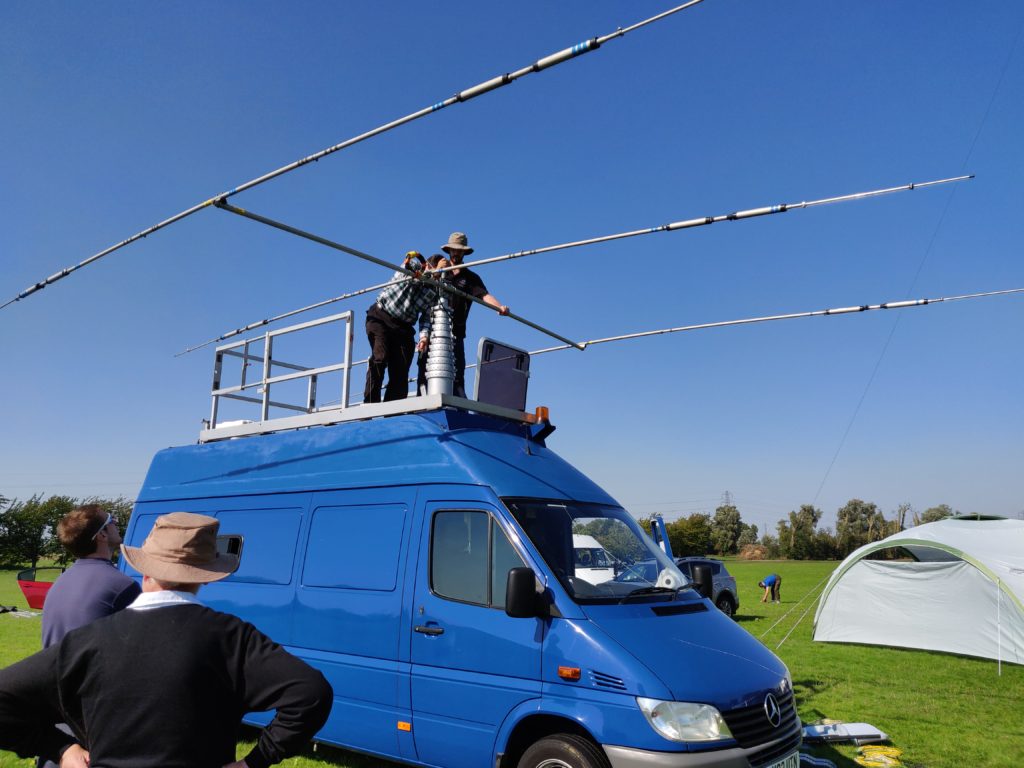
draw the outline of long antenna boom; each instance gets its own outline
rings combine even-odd
[[[246,210],[218,200],[217,207],[243,217],[354,256],[370,262],[404,274],[411,279],[416,278],[416,273],[399,265],[391,263],[361,251]],[[563,342],[567,348],[575,348],[582,351],[584,346],[512,312],[506,312],[504,316],[511,318],[544,334]],[[489,310],[500,313],[499,309],[472,295],[459,290],[445,282],[438,280],[435,286],[449,293],[485,307]],[[371,289],[363,289],[364,292]]]
[[[901,309],[939,303],[1020,293],[1024,292],[1024,288],[1016,288],[938,298],[895,301],[880,304],[843,307],[820,310],[706,323],[647,331],[602,338],[581,342],[584,348],[600,344],[674,333],[699,330],[809,317],[838,315],[885,309]],[[531,356],[568,349],[565,345],[530,351]]]
[[[1,310],[66,277],[76,271],[136,241],[146,237],[209,206],[334,153],[455,104],[464,102],[504,86],[533,72],[539,72],[599,48],[604,43],[703,2],[702,0],[689,1],[626,28],[620,28],[608,35],[592,38],[542,58],[521,69],[495,77],[459,92],[441,101],[295,161],[205,200],[138,233],[34,284],[0,306]]]
[[[930,181],[910,184],[802,202],[776,205],[738,211],[733,213],[691,219],[668,224],[567,242],[463,263],[458,267],[453,266],[434,270],[438,273],[451,271],[458,268],[466,268],[562,250],[608,242],[632,237],[701,226],[722,221],[732,221],[828,204],[858,200],[899,192],[973,179],[973,174]],[[330,298],[268,318],[253,322],[186,349],[175,356],[179,356],[280,320],[383,288],[388,283],[383,283]]]

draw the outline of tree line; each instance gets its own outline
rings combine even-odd
[[[0,566],[28,566],[35,568],[41,559],[53,560],[59,565],[65,565],[70,558],[57,540],[56,527],[61,518],[77,506],[88,503],[97,503],[110,510],[119,523],[123,532],[133,509],[133,502],[123,497],[110,499],[94,497],[80,499],[68,496],[50,496],[45,498],[40,494],[25,500],[9,499],[0,494]]]
[[[760,534],[757,526],[743,522],[740,511],[735,504],[721,504],[713,514],[696,513],[665,524],[675,556],[714,554],[721,555],[737,554],[754,559],[779,559],[812,560],[842,559],[862,545],[883,539],[906,528],[908,524],[918,525],[960,515],[948,505],[941,504],[917,514],[909,504],[901,504],[888,518],[874,503],[852,498],[838,510],[836,528],[818,527],[824,513],[812,505],[804,505],[776,523],[776,532]],[[650,531],[650,520],[640,520]]]
[[[904,530],[910,521],[914,526],[960,515],[945,503],[932,507],[919,514],[908,504],[902,504],[888,517],[873,503],[852,499],[838,510],[835,529],[818,527],[824,511],[806,504],[776,523],[776,532],[760,534],[757,526],[745,523],[737,506],[733,504],[721,504],[713,514],[698,513],[666,523],[672,549],[676,555],[737,554],[754,559],[785,559],[808,560],[842,559],[858,547]],[[99,503],[112,511],[124,532],[133,508],[133,502],[125,497],[109,499],[92,497],[81,499],[68,496],[33,496],[27,500],[7,499],[0,493],[0,566],[36,566],[41,559],[50,559],[63,566],[68,559],[55,534],[57,522],[74,507],[87,503]],[[643,519],[642,523],[650,531],[650,519]]]

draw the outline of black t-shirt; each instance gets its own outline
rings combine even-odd
[[[454,288],[481,299],[488,294],[488,290],[479,276],[468,268],[462,268],[458,274],[448,273],[446,278]],[[456,296],[449,296],[450,305],[452,309],[453,323],[453,335],[458,338],[464,339],[466,335],[467,319],[472,303],[466,299]]]

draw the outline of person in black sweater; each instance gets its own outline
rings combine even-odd
[[[159,518],[142,548],[121,547],[126,560],[143,574],[142,595],[125,610],[68,633],[60,643],[0,671],[0,747],[24,756],[40,755],[60,762],[61,768],[81,768],[89,765],[116,768],[265,768],[299,751],[327,721],[334,693],[322,675],[240,619],[202,606],[196,595],[199,585],[226,577],[238,567],[237,556],[216,553],[217,520],[203,515],[174,513]],[[244,761],[234,761],[239,720],[246,712],[277,709],[276,714]],[[73,738],[54,726],[59,721],[69,724]]]
[[[471,301],[454,295],[450,300],[452,315],[452,330],[454,342],[455,377],[453,387],[453,394],[460,397],[466,397],[465,382],[465,371],[466,363],[464,343],[467,330],[467,321],[471,305]],[[464,266],[446,273],[446,280],[455,288],[474,297],[495,308],[503,317],[509,313],[509,307],[503,304],[489,292],[482,280],[476,273]],[[469,247],[467,236],[461,232],[453,232],[442,249],[448,254],[451,265],[457,267],[462,264],[463,258],[473,253],[473,248]]]

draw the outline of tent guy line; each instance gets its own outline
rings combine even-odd
[[[687,219],[667,224],[594,237],[526,250],[519,251],[463,263],[461,268],[468,268],[535,255],[661,232],[670,232],[702,226],[724,221],[736,221],[824,205],[866,199],[903,191],[908,191],[973,179],[973,174],[923,182],[919,182],[795,203],[773,205],[736,211],[731,213]],[[249,331],[293,316],[381,289],[391,283],[387,282],[346,293],[254,322],[227,332],[215,338],[190,347],[175,355],[180,356]],[[452,266],[435,271],[447,272],[460,267]]]
[[[542,71],[597,49],[607,42],[701,3],[704,0],[690,0],[685,3],[606,35],[592,38],[544,57],[520,69],[500,75],[463,90],[441,101],[295,161],[205,200],[139,232],[107,248],[32,285],[0,306],[1,310],[68,276],[78,270],[136,241],[146,237],[197,212],[244,191],[334,153],[455,104],[464,102],[509,84],[529,74]]]

